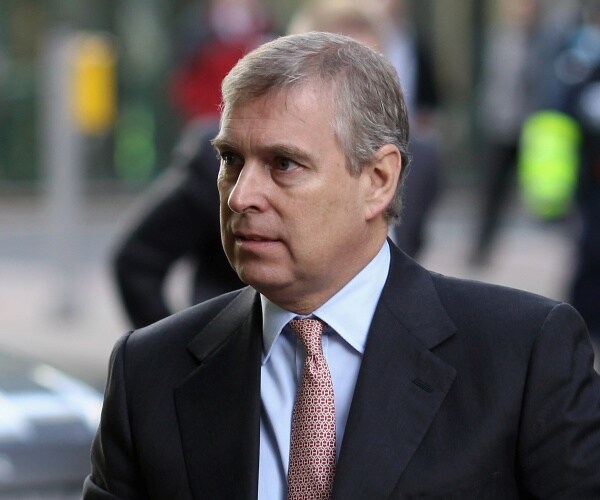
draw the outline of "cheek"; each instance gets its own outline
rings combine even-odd
[[[359,193],[355,183],[347,183],[332,181],[329,190],[316,199],[314,204],[316,215],[315,219],[318,219],[321,231],[327,233],[331,231],[335,231],[340,227],[346,227],[358,223],[360,219],[360,206]]]
[[[228,207],[226,202],[222,202],[220,208],[220,229],[222,245],[223,245],[226,251],[228,251],[232,244],[232,236],[227,228],[229,220],[231,216],[231,212]]]
[[[353,216],[352,207],[343,201],[325,195],[312,200],[310,204],[298,207],[295,236],[297,244],[301,246],[307,258],[312,260],[321,258],[336,245],[342,239],[346,239],[349,223]],[[289,229],[293,229],[293,225]]]
[[[221,205],[226,204],[232,189],[233,189],[234,182],[231,177],[224,172],[223,169],[220,169],[217,178],[217,189],[219,194],[219,198]]]
[[[220,179],[217,185],[218,189],[219,199],[220,217],[222,221],[226,219],[230,216],[231,212],[230,208],[228,203],[230,194],[232,189],[230,183],[223,181],[225,180]]]
[[[225,231],[227,220],[229,215],[228,214],[229,210],[227,209],[226,205],[224,206],[222,202],[220,208],[220,217],[219,215],[220,223],[220,227],[222,235],[226,232]]]
[[[224,189],[223,187],[219,186],[219,201],[222,213],[228,206],[229,190]]]

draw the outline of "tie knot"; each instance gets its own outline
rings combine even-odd
[[[295,319],[290,321],[290,326],[293,332],[303,343],[306,349],[307,355],[312,356],[316,355],[322,352],[321,343],[321,339],[324,328],[323,322],[315,318],[313,319]]]

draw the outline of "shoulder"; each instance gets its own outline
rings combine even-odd
[[[212,321],[221,314],[226,314],[231,305],[247,288],[243,288],[216,297],[178,312],[146,327],[131,332],[127,341],[129,351],[141,349],[147,352],[155,351],[162,354],[169,349],[180,349],[187,346],[197,334],[201,332]]]
[[[446,307],[456,311],[477,313],[483,310],[487,315],[496,312],[511,316],[527,312],[527,316],[537,311],[543,314],[557,305],[559,301],[530,292],[502,285],[446,276],[434,272],[430,272],[433,283],[440,298]]]
[[[392,246],[390,271],[382,299],[401,323],[410,331],[421,332],[433,328],[447,332],[454,331],[453,342],[466,342],[498,344],[499,339],[513,339],[516,343],[526,342],[529,346],[542,329],[564,317],[579,329],[582,321],[578,314],[571,306],[537,294],[500,285],[446,276],[426,269]]]
[[[252,300],[255,294],[249,287],[228,293],[179,312],[141,329],[132,331],[122,336],[114,346],[109,364],[109,379],[124,381],[123,385],[139,395],[169,390],[198,366],[198,361],[193,352],[192,345],[212,345],[215,341],[214,329],[211,325],[218,324],[217,333],[224,338],[236,329],[232,322],[238,321],[241,316],[249,314]]]
[[[430,274],[439,299],[458,331],[464,334],[470,333],[482,339],[492,337],[495,343],[506,341],[531,348],[535,342],[550,332],[557,332],[558,335],[567,336],[572,332],[586,332],[586,327],[579,313],[569,304],[533,293],[499,285],[449,277],[432,272]]]

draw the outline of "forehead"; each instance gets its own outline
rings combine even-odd
[[[251,133],[255,136],[266,134],[286,135],[291,139],[296,135],[318,134],[324,136],[334,136],[333,104],[330,90],[325,86],[310,82],[309,83],[272,91],[259,97],[237,101],[233,106],[225,107],[222,117],[220,130],[215,142],[218,146],[220,141],[226,138],[231,139],[239,133]]]
[[[281,105],[293,105],[295,102],[312,98],[320,101],[324,104],[333,99],[333,87],[332,83],[324,82],[316,77],[310,77],[291,83],[283,83],[279,86],[277,85],[264,92],[257,95],[251,92],[245,93],[242,86],[235,94],[235,97],[229,102],[224,103],[222,114],[225,118],[239,110],[257,103],[264,102],[271,102]]]

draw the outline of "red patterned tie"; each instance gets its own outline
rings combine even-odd
[[[302,319],[289,322],[292,330],[304,344],[307,354],[304,366],[304,370],[297,394],[293,412],[292,423],[290,455],[288,474],[288,500],[325,500],[330,499],[335,471],[336,439],[334,395],[331,375],[322,351],[321,341],[324,325],[319,319]]]

